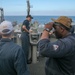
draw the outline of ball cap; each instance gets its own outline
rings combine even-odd
[[[57,19],[52,19],[54,18],[51,19],[52,21],[60,23],[64,25],[65,27],[70,28],[72,27],[71,22],[72,24],[72,19],[66,16],[61,16]]]
[[[32,19],[34,18],[30,15],[27,15],[26,18],[30,17]]]
[[[0,33],[3,34],[7,34],[11,33],[14,29],[11,22],[9,21],[3,21],[0,25]]]

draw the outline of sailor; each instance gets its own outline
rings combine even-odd
[[[0,75],[30,75],[29,72],[27,65],[25,56],[23,51],[21,47],[13,42],[12,40],[13,32],[14,34],[13,29],[14,29],[11,22],[7,21],[3,21],[0,25],[0,32],[2,35],[2,37],[0,41]]]
[[[29,64],[31,63],[31,60],[28,60],[29,52],[30,41],[29,40],[29,33],[32,31],[29,31],[30,27],[30,25],[29,27],[31,20],[34,18],[30,15],[28,15],[26,16],[26,20],[24,20],[24,21],[21,28],[22,34],[21,35],[22,47],[24,51],[28,65]]]
[[[65,16],[60,16],[59,18],[55,20],[56,19],[52,19],[54,22],[49,23],[45,25],[45,28],[43,32],[40,40],[38,44],[38,49],[40,52],[40,54],[48,58],[48,61],[47,59],[45,69],[46,75],[75,75],[75,34],[72,34],[70,31],[71,27],[71,23],[72,23],[69,17]],[[49,33],[52,28],[56,29],[55,30],[54,32],[56,36],[56,38],[59,39],[54,42],[51,42],[49,38]]]

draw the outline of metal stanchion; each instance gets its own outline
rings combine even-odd
[[[17,40],[17,44],[21,46],[21,37],[20,39],[21,35],[22,34],[17,34],[17,38],[16,36]]]
[[[32,48],[32,63],[37,63],[37,44],[40,37],[41,36],[37,33],[31,33],[30,36],[30,41]]]

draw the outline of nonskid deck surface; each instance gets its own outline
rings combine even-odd
[[[45,75],[45,63],[47,58],[42,56],[41,55],[38,59],[38,62],[34,64],[33,63],[28,65],[29,66],[30,74],[33,75]],[[53,42],[57,40],[58,39],[53,38],[49,39],[52,41],[50,42]]]
[[[30,71],[30,75],[45,75],[45,64],[46,58],[44,57],[39,57],[38,60],[38,62],[34,64],[32,63],[33,64],[28,64],[29,69]]]

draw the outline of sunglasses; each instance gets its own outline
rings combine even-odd
[[[57,26],[61,26],[67,30],[69,31],[71,30],[64,25],[60,23],[56,22],[54,22],[53,25],[54,29],[56,25]]]

